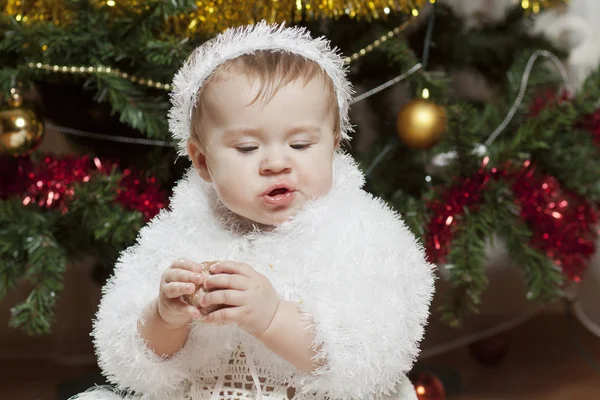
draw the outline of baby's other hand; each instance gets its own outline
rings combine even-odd
[[[204,283],[204,287],[209,290],[215,290],[202,297],[201,306],[206,307],[214,305],[225,305],[225,307],[210,313],[203,320],[208,323],[235,323],[249,333],[257,337],[261,336],[269,326],[279,306],[279,297],[268,278],[258,272],[248,264],[230,261],[220,261],[210,268],[211,276],[207,277]]]
[[[176,329],[188,323],[191,319],[200,317],[200,311],[195,307],[189,305],[183,301],[182,296],[191,294],[196,291],[196,285],[202,285],[204,281],[201,264],[185,259],[179,259],[172,263],[164,272],[161,278],[158,300],[158,313],[164,322],[174,329]]]

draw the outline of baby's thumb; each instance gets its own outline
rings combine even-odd
[[[186,308],[185,310],[187,315],[188,315],[192,318],[199,318],[201,315],[200,310],[199,312],[198,308],[191,306],[186,306]]]

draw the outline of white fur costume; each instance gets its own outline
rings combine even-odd
[[[219,199],[212,184],[206,183],[192,169],[176,186],[169,210],[164,210],[140,232],[137,244],[124,252],[117,263],[114,275],[105,287],[93,332],[99,363],[108,379],[124,392],[121,396],[99,388],[77,396],[80,400],[133,398],[169,400],[248,399],[288,400],[288,386],[297,389],[293,400],[363,400],[374,399],[417,400],[413,388],[406,376],[418,354],[433,291],[433,267],[425,261],[424,252],[401,219],[380,200],[363,191],[364,177],[349,155],[337,153],[334,158],[333,188],[325,196],[309,201],[297,215],[270,231],[257,231],[229,211]],[[326,363],[312,374],[300,371],[234,324],[215,326],[195,321],[185,346],[169,359],[162,359],[148,348],[136,328],[143,311],[157,296],[162,272],[179,257],[202,261],[227,259],[247,263],[269,279],[282,299],[296,302],[315,333],[315,344]]]

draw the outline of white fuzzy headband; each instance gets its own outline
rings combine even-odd
[[[343,59],[336,49],[332,49],[328,40],[323,37],[313,39],[305,28],[287,28],[282,25],[270,24],[262,22],[254,25],[228,29],[197,48],[174,77],[171,95],[172,106],[169,112],[169,126],[172,136],[179,141],[179,154],[186,155],[186,142],[191,133],[191,118],[198,91],[210,75],[222,64],[243,55],[262,50],[283,51],[299,55],[318,64],[332,80],[339,107],[341,130],[341,138],[349,141],[352,130],[348,115],[349,102],[353,93],[351,85],[347,78]]]

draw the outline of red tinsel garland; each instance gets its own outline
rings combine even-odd
[[[73,184],[78,183],[85,183],[91,180],[95,174],[109,175],[119,165],[115,162],[85,156],[77,158],[71,156],[57,157],[53,155],[46,155],[41,163],[34,164],[29,156],[13,158],[9,157],[0,158],[0,170],[2,174],[0,181],[0,198],[5,199],[12,196],[20,196],[24,205],[37,204],[40,208],[51,209],[58,209],[64,213],[68,212],[68,204],[73,195]],[[122,172],[122,177],[118,185],[116,202],[120,204],[125,208],[142,212],[146,220],[149,220],[168,204],[168,198],[166,192],[159,187],[154,177],[146,177],[139,172],[126,169]]]
[[[551,107],[562,104],[570,100],[572,97],[568,92],[563,90],[558,93],[551,89],[549,89],[544,91],[540,94],[534,98],[529,108],[529,116],[534,117],[538,115],[542,110],[546,108]]]
[[[482,193],[491,178],[510,180],[516,203],[520,206],[522,219],[527,222],[533,234],[530,245],[543,252],[559,266],[568,278],[578,282],[596,248],[597,233],[594,228],[598,216],[595,209],[583,198],[562,188],[556,178],[536,173],[535,167],[528,161],[515,172],[511,168],[497,169],[485,169],[489,159],[486,157],[480,170],[473,176],[447,189],[438,200],[432,201],[428,206],[432,216],[427,226],[425,243],[429,261],[435,263],[445,263],[451,247],[451,242],[459,219],[466,209],[473,211],[478,207]],[[566,91],[558,94],[552,91],[548,91],[534,99],[528,113],[533,117],[539,114],[544,108],[559,105],[569,100],[570,96]],[[586,130],[592,134],[596,144],[600,145],[600,108],[595,112],[586,116],[576,123],[575,127]]]
[[[597,216],[593,207],[582,197],[563,189],[554,177],[538,175],[528,160],[516,173],[507,169],[489,169],[481,168],[476,175],[464,180],[446,191],[442,197],[428,205],[433,214],[427,227],[426,249],[430,262],[444,263],[449,252],[457,221],[464,212],[465,208],[474,211],[479,206],[483,191],[490,179],[505,179],[510,180],[516,203],[521,207],[521,216],[531,229],[533,234],[530,245],[544,252],[572,280],[579,281],[590,257],[595,252],[596,233],[593,227],[597,220]],[[488,160],[487,156],[484,160],[484,167]]]
[[[451,187],[442,195],[440,199],[436,199],[429,203],[427,208],[432,211],[432,216],[426,228],[427,235],[426,240],[426,248],[428,257],[430,262],[439,263],[444,263],[450,251],[451,241],[456,226],[460,217],[464,212],[466,208],[472,210],[477,207],[481,199],[482,192],[491,178],[494,172],[484,169],[490,159],[486,157],[478,173],[471,177],[464,179],[456,185]]]
[[[480,170],[473,176],[449,188],[441,197],[427,205],[433,214],[427,227],[426,248],[430,262],[444,263],[450,250],[452,237],[458,220],[466,208],[473,211],[478,206],[482,192],[491,178],[504,178],[512,181],[512,190],[521,209],[521,216],[529,225],[534,235],[530,245],[542,251],[560,267],[568,278],[578,282],[590,257],[595,252],[597,232],[592,228],[597,221],[597,214],[593,207],[583,198],[562,188],[556,179],[551,176],[537,174],[534,168],[529,161],[524,164],[523,168],[515,173],[505,169],[484,169],[489,159],[486,157]],[[585,117],[575,125],[588,131],[594,136],[594,141],[600,145],[600,109],[594,113]],[[532,115],[538,114],[544,107],[565,101],[568,97],[564,94],[559,98],[549,95],[535,101],[530,111]]]
[[[543,109],[560,105],[570,100],[571,96],[565,91],[557,94],[557,93],[551,90],[547,90],[534,99],[529,109],[529,115],[533,117],[537,116]],[[576,128],[585,130],[592,134],[594,141],[597,145],[600,145],[600,109],[598,109],[593,113],[585,116],[575,123]]]
[[[578,282],[586,268],[590,257],[595,252],[597,232],[593,229],[597,221],[597,216],[593,207],[583,198],[563,188],[555,178],[551,176],[537,174],[534,167],[527,162],[522,170],[516,174],[512,188],[517,202],[521,208],[521,216],[529,225],[533,234],[531,246],[542,251],[560,267],[569,279]]]

